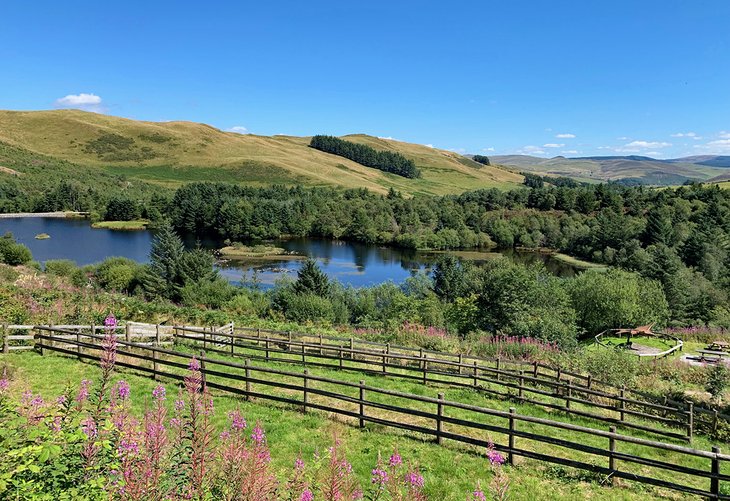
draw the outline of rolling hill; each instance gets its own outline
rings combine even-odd
[[[362,135],[349,135],[345,139],[400,153],[414,161],[423,174],[420,179],[408,179],[364,166],[341,157],[321,152],[308,146],[310,137],[244,135],[222,131],[208,125],[190,122],[146,122],[75,110],[55,110],[51,111],[0,111],[0,142],[36,153],[140,180],[173,187],[192,181],[227,181],[252,185],[279,184],[365,188],[384,194],[391,187],[408,194],[417,193],[439,195],[486,187],[513,188],[521,185],[522,176],[511,171],[491,166],[484,166],[456,153],[414,144]]]
[[[568,158],[560,156],[549,159],[524,155],[504,155],[490,157],[492,162],[521,171],[539,174],[571,177],[580,181],[593,182],[618,181],[635,184],[658,185],[677,185],[689,180],[708,181],[727,174],[727,167],[730,167],[730,158],[719,156],[701,156],[662,160],[640,156],[616,156]]]

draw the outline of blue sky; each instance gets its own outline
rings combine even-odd
[[[75,107],[143,120],[190,120],[257,134],[340,134],[361,132],[470,153],[530,153],[542,156],[645,154],[662,158],[694,154],[730,154],[730,1],[677,0],[589,1],[315,1],[237,2],[149,1],[99,2],[6,0],[0,11],[0,108],[25,110]]]

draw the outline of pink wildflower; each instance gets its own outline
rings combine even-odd
[[[387,472],[383,468],[377,467],[371,471],[371,483],[378,485],[382,487],[388,482],[389,476]]]
[[[157,386],[157,387],[153,389],[152,394],[153,398],[158,401],[164,401],[166,398],[166,390],[164,386],[160,385]]]
[[[121,380],[117,383],[116,388],[117,394],[120,399],[124,401],[129,397],[130,393],[130,384],[123,380]]]
[[[313,501],[314,497],[312,491],[306,488],[305,488],[301,495],[299,499],[299,501]]]
[[[416,471],[411,471],[406,473],[405,478],[406,483],[410,484],[410,487],[417,488],[423,488],[424,484],[424,480],[422,475],[421,475]]]

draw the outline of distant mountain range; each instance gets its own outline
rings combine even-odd
[[[619,156],[596,156],[569,158],[558,156],[549,159],[525,155],[497,155],[489,157],[493,164],[502,165],[523,172],[528,172],[545,175],[564,176],[587,182],[597,182],[614,181],[629,184],[664,185],[675,185],[690,181],[711,182],[730,179],[730,156],[710,155],[691,156],[673,159],[657,159],[639,155]]]

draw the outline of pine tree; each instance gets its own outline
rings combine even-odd
[[[323,297],[327,297],[331,289],[331,285],[327,276],[319,267],[314,259],[308,258],[304,263],[302,267],[298,272],[298,276],[297,280],[293,285],[295,292],[305,294],[312,294]]]
[[[142,281],[144,290],[148,295],[162,297],[175,300],[179,288],[182,284],[181,275],[181,263],[185,252],[182,241],[169,224],[164,224],[158,231],[155,236],[150,253],[150,263],[145,271]]]

